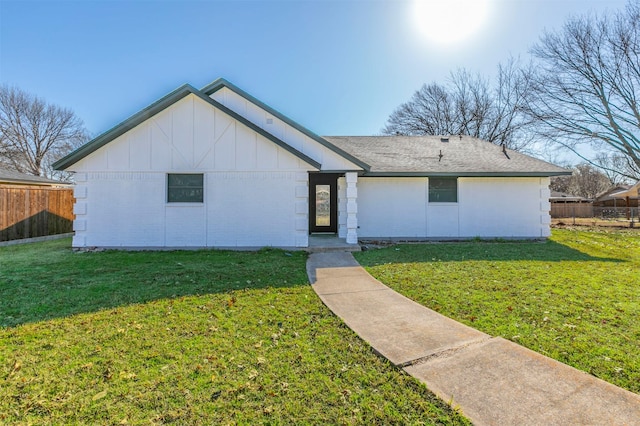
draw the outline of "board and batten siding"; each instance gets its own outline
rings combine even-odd
[[[291,146],[300,152],[319,162],[322,166],[322,170],[332,171],[337,170],[361,170],[362,168],[322,145],[304,133],[231,90],[225,87],[213,93],[210,97]]]
[[[231,117],[193,95],[189,95],[79,161],[67,170],[76,172],[74,238],[73,247],[258,247],[262,246],[305,247],[308,243],[308,172],[315,168]],[[204,203],[167,203],[167,173],[202,173],[204,177]]]
[[[549,178],[458,178],[458,203],[428,203],[428,178],[373,178],[359,177],[358,182],[358,237],[363,238],[405,238],[409,239],[432,238],[540,238],[549,236]]]

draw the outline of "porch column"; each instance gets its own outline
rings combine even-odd
[[[346,226],[347,230],[346,235],[346,242],[349,244],[358,244],[357,228],[358,224],[357,219],[357,172],[345,172],[346,188],[346,210],[347,214],[346,221]]]

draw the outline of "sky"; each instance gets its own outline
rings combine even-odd
[[[390,114],[425,83],[445,83],[451,72],[460,68],[490,76],[511,55],[528,61],[530,48],[546,30],[558,30],[569,16],[624,9],[625,0],[483,0],[487,7],[479,10],[461,0],[445,0],[450,15],[441,16],[437,5],[427,4],[419,11],[413,1],[340,1],[336,0],[276,1],[179,1],[175,0],[111,1],[20,1],[0,0],[0,83],[18,87],[55,104],[72,109],[82,120],[92,136],[101,134],[186,82],[200,89],[220,76],[319,135],[378,135]]]

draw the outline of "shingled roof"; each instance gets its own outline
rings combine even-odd
[[[488,142],[473,137],[456,135],[448,137],[444,136],[325,136],[324,139],[357,158],[368,164],[371,168],[363,175],[370,176],[540,176],[568,175],[570,171],[546,162]]]
[[[39,176],[35,176],[0,167],[0,184],[23,185],[53,186],[66,186],[70,185],[69,183],[45,178]]]

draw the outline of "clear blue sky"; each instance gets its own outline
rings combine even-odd
[[[14,85],[76,112],[94,137],[186,82],[200,88],[219,77],[223,77],[320,135],[369,135],[379,133],[390,113],[424,83],[444,82],[451,71],[461,67],[487,74],[493,73],[498,63],[511,55],[528,58],[528,50],[545,29],[559,28],[569,15],[624,8],[625,0],[489,0],[489,8],[480,28],[470,37],[455,44],[441,45],[428,41],[415,23],[413,1],[110,1],[0,1],[0,83]],[[465,24],[454,18],[442,32],[458,32]],[[432,16],[422,19],[423,25],[433,25]]]

